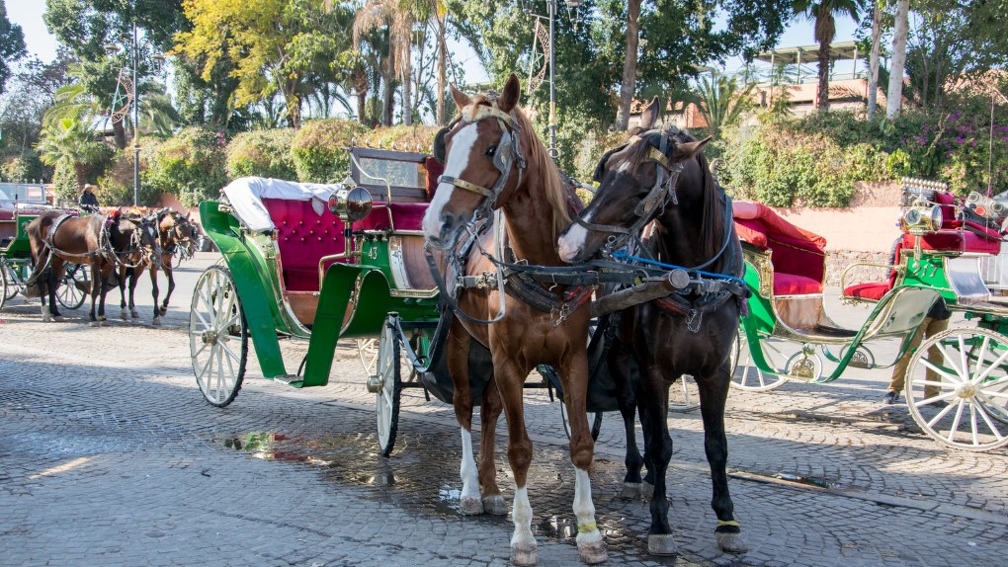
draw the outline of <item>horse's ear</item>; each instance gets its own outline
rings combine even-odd
[[[453,85],[449,85],[450,89],[451,95],[458,109],[460,110],[471,104],[471,100],[469,96],[460,91]]]
[[[502,92],[498,98],[498,107],[504,112],[508,113],[518,104],[520,96],[520,81],[513,72],[509,77],[505,84]]]
[[[654,96],[650,103],[642,110],[640,123],[640,127],[644,130],[649,130],[654,126],[658,119],[660,108],[658,96]]]
[[[673,161],[684,161],[696,157],[702,150],[705,145],[713,139],[710,135],[702,140],[677,144],[676,145],[673,151]]]

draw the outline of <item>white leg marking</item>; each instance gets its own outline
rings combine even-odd
[[[529,501],[527,487],[516,487],[513,505],[513,521],[515,528],[510,544],[513,551],[518,550],[525,552],[536,549],[537,544],[531,530],[532,509]]]
[[[460,509],[464,515],[476,515],[482,513],[482,501],[479,489],[479,483],[476,463],[474,459],[472,446],[471,433],[464,428],[460,428],[462,441],[462,457],[460,467],[460,476],[463,484],[460,496]]]
[[[575,468],[575,493],[573,505],[573,510],[578,526],[578,532],[576,540],[581,560],[588,564],[596,564],[605,561],[607,556],[606,546],[596,524],[595,511],[591,495],[591,483],[587,471]]]

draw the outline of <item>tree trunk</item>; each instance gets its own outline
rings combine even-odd
[[[406,58],[403,63],[402,76],[401,78],[403,91],[402,102],[403,124],[407,126],[412,125],[412,79],[411,50],[409,50]]]
[[[902,98],[903,80],[908,32],[908,22],[909,0],[898,0],[895,22],[892,54],[889,83],[887,95],[887,118],[892,120],[900,113]]]
[[[622,81],[620,89],[620,104],[616,115],[615,127],[616,131],[625,131],[628,127],[631,103],[634,97],[637,62],[637,54],[639,43],[639,19],[641,8],[641,0],[628,0],[628,14],[625,55]]]
[[[126,148],[127,141],[124,123],[124,119],[120,119],[117,121],[112,122],[113,134],[114,143],[117,149],[122,150]]]
[[[881,23],[883,12],[881,7],[880,0],[876,0],[876,2],[873,13],[872,38],[872,45],[870,53],[869,66],[867,114],[867,119],[870,121],[874,120],[877,108],[878,78],[881,43],[881,33],[882,35]]]
[[[830,42],[826,41],[821,41],[818,52],[818,86],[816,98],[816,107],[818,112],[827,112],[829,108],[829,82],[830,60]]]
[[[438,86],[436,104],[436,123],[439,127],[445,125],[445,106],[444,102],[446,87],[446,65],[447,53],[445,34],[445,26],[443,20],[437,16],[438,36],[437,77]]]
[[[394,75],[384,77],[383,84],[382,109],[382,114],[381,121],[383,126],[392,126],[392,118],[394,111]]]

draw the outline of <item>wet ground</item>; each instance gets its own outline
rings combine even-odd
[[[237,401],[223,410],[205,403],[193,380],[185,324],[193,281],[214,256],[202,255],[181,270],[180,283],[163,327],[113,320],[108,327],[87,327],[84,311],[69,311],[65,322],[41,324],[36,306],[17,299],[0,311],[0,541],[5,565],[505,565],[512,523],[505,517],[462,517],[458,512],[460,441],[451,408],[410,388],[404,392],[396,447],[390,459],[378,456],[373,403],[353,342],[341,347],[328,386],[299,390],[261,378],[254,356]],[[647,501],[621,499],[623,431],[614,414],[605,417],[591,474],[599,524],[606,536],[612,565],[997,565],[1008,551],[1008,452],[970,453],[945,448],[921,433],[903,407],[878,404],[888,372],[853,370],[832,385],[788,384],[771,393],[731,392],[727,417],[732,497],[751,551],[737,556],[721,553],[714,542],[709,479],[698,412],[669,414],[676,450],[668,477],[671,520],[679,547],[678,557],[654,558],[646,554]],[[576,564],[571,509],[573,481],[558,404],[544,390],[529,390],[526,399],[529,429],[535,448],[529,490],[542,565]],[[498,479],[509,502],[513,492],[499,428]],[[307,345],[288,341],[283,345],[288,366],[294,366]]]

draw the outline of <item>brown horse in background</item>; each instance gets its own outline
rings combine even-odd
[[[537,544],[531,529],[532,513],[527,486],[533,446],[526,430],[523,407],[523,388],[527,375],[539,364],[549,364],[559,371],[570,419],[570,456],[575,468],[574,512],[578,525],[577,545],[582,561],[595,564],[606,560],[606,547],[596,523],[588,469],[592,462],[594,445],[586,416],[588,325],[591,311],[588,302],[569,301],[570,287],[532,284],[515,291],[509,278],[507,292],[494,286],[471,287],[460,284],[446,355],[453,384],[455,413],[462,430],[463,445],[461,510],[464,514],[507,513],[495,477],[493,449],[496,421],[503,403],[508,429],[508,459],[515,478],[511,559],[514,564],[529,565],[537,562]],[[485,232],[457,269],[464,275],[496,274],[499,261],[556,267],[563,264],[554,247],[558,235],[570,222],[567,187],[555,163],[535,133],[532,123],[517,106],[520,93],[519,80],[512,74],[500,95],[468,97],[452,87],[452,94],[461,116],[443,135],[446,168],[422,223],[429,244],[457,255],[457,246],[476,231],[476,225],[501,211],[494,227]],[[494,369],[484,390],[481,451],[478,475],[471,444],[472,400],[469,382],[468,353],[471,339],[490,349]],[[522,295],[528,293],[545,299],[534,306]],[[541,305],[552,302],[556,309]]]
[[[55,297],[57,283],[64,271],[65,262],[89,265],[91,270],[91,298],[90,321],[93,326],[105,322],[105,297],[111,286],[110,277],[121,260],[140,247],[141,239],[137,223],[116,210],[107,216],[97,214],[83,217],[72,217],[57,211],[44,213],[29,223],[26,229],[30,242],[33,265],[32,283],[37,283],[42,301],[42,320],[61,319]],[[45,305],[48,295],[48,311]]]
[[[123,269],[120,277],[121,315],[125,321],[128,317],[124,289],[128,279],[129,293],[129,314],[134,318],[138,317],[134,302],[134,291],[140,270],[146,269],[150,273],[154,311],[152,324],[160,325],[160,317],[166,314],[169,301],[176,284],[173,273],[173,262],[176,252],[181,248],[189,250],[194,246],[195,227],[189,217],[167,207],[147,216],[147,221],[157,230],[156,247],[148,249],[146,254],[142,254],[137,266],[133,266]],[[168,281],[168,289],[160,306],[158,305],[159,293],[157,274],[159,269],[164,273]]]

